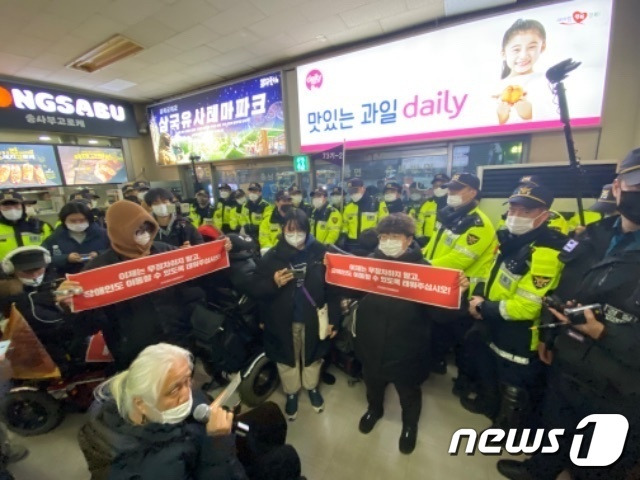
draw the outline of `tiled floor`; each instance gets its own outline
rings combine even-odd
[[[416,450],[409,457],[398,452],[398,438],[401,430],[400,409],[397,395],[392,387],[387,390],[384,416],[369,435],[360,434],[357,427],[359,419],[366,409],[364,385],[360,383],[350,387],[343,373],[332,370],[337,376],[336,385],[320,387],[326,402],[326,411],[318,415],[313,411],[306,395],[301,395],[297,421],[289,423],[288,442],[296,447],[302,460],[303,473],[309,480],[400,479],[406,480],[455,479],[492,480],[502,478],[495,469],[497,458],[493,456],[468,455],[449,456],[448,451],[452,433],[459,428],[485,429],[490,421],[464,410],[450,392],[451,384],[450,376],[432,376],[423,386],[423,408]],[[17,480],[88,480],[89,476],[82,454],[76,442],[77,432],[84,420],[84,415],[72,414],[58,428],[46,435],[20,439],[31,451],[29,457],[13,466],[12,470]],[[285,396],[278,390],[271,399],[282,406]]]

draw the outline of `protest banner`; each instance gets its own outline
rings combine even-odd
[[[67,276],[68,280],[78,282],[83,292],[73,296],[73,311],[78,312],[92,309],[130,299],[193,279],[229,266],[229,258],[224,246],[224,239],[191,247],[178,249],[106,266]]]
[[[460,289],[458,284],[460,272],[456,270],[425,265],[337,254],[326,254],[326,279],[327,283],[386,296],[452,309],[460,309]]]
[[[86,353],[85,360],[88,363],[109,363],[114,361],[113,357],[110,352],[107,346],[102,332],[101,331],[91,336]]]

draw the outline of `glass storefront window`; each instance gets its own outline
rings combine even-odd
[[[477,167],[488,165],[507,165],[523,163],[524,143],[522,139],[509,140],[463,144],[453,146],[453,154],[452,173],[467,172],[477,174]]]
[[[280,189],[288,189],[299,181],[298,175],[293,169],[293,165],[276,165],[270,164],[263,167],[247,168],[234,168],[216,167],[216,176],[218,184],[225,183],[229,184],[233,190],[240,188],[246,192],[250,183],[257,182],[261,184],[263,189],[263,198],[270,202],[274,201],[275,193]],[[304,175],[306,175],[307,183],[311,182],[309,174],[302,174],[302,188],[306,188]]]

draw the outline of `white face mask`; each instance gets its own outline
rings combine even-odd
[[[67,223],[65,224],[68,230],[69,230],[76,233],[84,232],[89,227],[89,223],[87,222],[83,222],[85,223]]]
[[[28,206],[24,208],[27,216],[34,216],[36,215],[36,211],[34,207],[32,206]]]
[[[414,201],[418,201],[422,199],[422,195],[419,193],[412,193],[410,196],[411,200]]]
[[[521,217],[513,215],[508,215],[505,221],[505,224],[510,233],[514,235],[522,235],[527,233],[533,230],[535,221],[539,217],[531,218]]]
[[[151,240],[151,235],[148,231],[144,233],[140,234],[134,236],[134,239],[135,243],[141,246],[146,246]]]
[[[26,278],[18,277],[18,278],[23,285],[32,287],[36,287],[42,284],[45,275],[44,273],[34,278]]]
[[[322,208],[325,202],[326,201],[322,198],[315,198],[312,200],[313,206],[315,209],[319,209]]]
[[[260,197],[260,195],[256,193],[249,193],[249,200],[253,202],[257,202]]]
[[[146,192],[142,192],[137,194],[137,197],[140,202],[142,202],[144,201],[144,197]]]
[[[239,197],[241,198],[237,198],[236,200],[239,205],[244,205],[247,201],[246,197]]]
[[[304,243],[306,239],[306,234],[303,232],[296,232],[294,233],[285,233],[285,238],[286,242],[292,246],[297,248],[298,247]]]
[[[94,209],[98,208],[98,202],[96,201],[92,201],[91,204],[92,208]]]
[[[384,198],[385,202],[392,202],[396,200],[397,198],[397,194],[395,193],[386,193],[385,195],[384,193]]]
[[[448,194],[448,189],[444,188],[435,188],[434,191],[434,195],[437,197],[442,197]]]
[[[223,199],[227,199],[229,197],[230,193],[231,192],[225,191],[220,191],[220,198]]]
[[[297,205],[301,203],[302,201],[302,195],[292,195],[292,197],[291,198],[293,203]]]
[[[351,194],[351,200],[356,203],[360,201],[362,199],[363,195],[362,193],[359,192]]]
[[[152,212],[158,217],[164,217],[169,216],[168,204],[160,204],[158,205],[154,205],[150,208],[152,208]]]
[[[387,240],[381,240],[378,246],[379,250],[385,255],[392,258],[397,258],[403,254],[405,249],[403,248],[403,244],[402,240],[398,239],[389,239]]]
[[[20,219],[22,217],[23,213],[22,208],[16,208],[18,209],[13,208],[15,209],[6,210],[2,210],[1,212],[4,218],[5,218],[10,221],[16,221]]]
[[[331,196],[331,203],[334,205],[339,206],[342,202],[342,197],[340,196],[334,195],[336,196]]]
[[[193,399],[190,391],[189,399],[184,403],[173,408],[163,411],[159,411],[154,407],[151,408],[156,412],[159,419],[159,423],[168,424],[175,424],[179,423],[183,421],[190,415],[192,409],[193,403]]]
[[[447,205],[455,208],[461,206],[463,203],[462,197],[459,195],[449,195],[447,199]]]

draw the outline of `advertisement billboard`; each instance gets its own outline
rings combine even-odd
[[[159,165],[189,164],[191,156],[200,157],[198,161],[211,161],[284,154],[286,150],[284,115],[280,72],[275,72],[174,100],[153,105],[148,108],[148,116],[156,160]]]
[[[122,150],[118,148],[72,146],[57,146],[66,185],[84,185],[97,184],[124,183],[128,181],[126,169]]]
[[[613,0],[579,0],[521,10],[454,26],[297,67],[297,83],[302,152],[319,151],[346,141],[346,148],[510,133],[561,128],[556,99],[545,76],[548,68],[568,58],[581,62],[580,68],[570,73],[565,83],[573,126],[598,126],[600,122],[607,64]]]
[[[62,182],[53,146],[47,145],[11,144],[0,143],[0,189],[11,188],[40,187],[61,186]]]
[[[132,104],[125,101],[44,87],[29,85],[0,79],[0,128],[15,130],[20,129],[68,133],[125,137],[137,137],[139,132]]]

